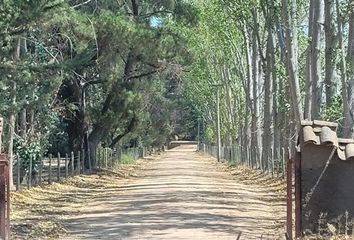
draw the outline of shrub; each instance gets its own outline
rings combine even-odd
[[[129,155],[123,154],[120,159],[119,163],[122,164],[131,164],[135,163],[135,159],[131,156]]]

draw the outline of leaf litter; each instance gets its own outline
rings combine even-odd
[[[67,235],[67,226],[65,226],[65,216],[76,214],[80,214],[81,209],[85,207],[85,203],[96,196],[104,194],[110,194],[111,191],[116,191],[119,186],[119,181],[136,177],[136,171],[147,165],[149,161],[143,160],[138,160],[133,164],[116,166],[113,170],[97,170],[91,174],[71,177],[59,183],[54,183],[50,185],[39,186],[11,193],[11,239],[61,239]]]

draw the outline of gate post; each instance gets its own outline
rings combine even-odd
[[[10,208],[10,196],[9,175],[9,163],[6,157],[6,155],[2,155],[2,138],[3,122],[3,118],[0,117],[0,239],[4,240],[8,240],[10,237],[10,222],[9,218]]]
[[[302,183],[301,176],[301,153],[296,151],[294,159],[295,177],[295,237],[299,239],[302,235],[302,192],[301,181]]]
[[[287,214],[286,231],[287,239],[293,239],[293,210],[292,212],[293,206],[293,201],[292,203],[293,197],[293,158],[292,158],[290,150],[288,149],[286,173],[287,179]]]
[[[10,231],[10,221],[9,217],[10,209],[10,198],[9,177],[9,164],[7,159],[5,155],[0,155],[0,239],[8,240],[9,239]]]
[[[0,155],[2,152],[2,138],[3,124],[3,118],[0,117]]]

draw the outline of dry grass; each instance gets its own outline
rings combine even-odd
[[[283,198],[285,204],[286,192],[286,183],[284,179],[279,178],[275,178],[270,175],[259,170],[251,169],[249,167],[241,166],[231,166],[227,163],[221,164],[215,162],[215,158],[209,157],[216,167],[222,168],[224,171],[228,171],[237,178],[237,180],[241,181],[244,183],[252,185],[255,184],[258,186],[262,186],[266,189],[279,196]],[[354,234],[351,235],[353,236],[349,236],[334,234],[331,236],[323,236],[315,235],[307,236],[300,239],[303,240],[315,240],[319,239],[324,240],[350,240],[354,239]],[[354,233],[354,228],[352,232]]]
[[[266,187],[281,195],[285,195],[286,193],[286,183],[284,179],[279,178],[275,178],[273,177],[269,174],[264,173],[258,170],[251,169],[243,166],[237,166],[239,167],[234,167],[230,168],[232,174],[238,176],[236,177],[246,183],[255,184]]]
[[[241,181],[246,184],[255,185],[263,187],[271,191],[284,197],[285,202],[286,190],[286,183],[284,179],[280,178],[273,177],[269,174],[263,172],[259,170],[252,169],[248,167],[239,165],[240,166],[230,166],[226,161],[222,164],[218,163],[213,157],[209,157],[209,160],[218,168],[226,172],[229,172],[237,178],[237,180]],[[205,157],[208,155],[202,155]]]
[[[354,238],[351,236],[336,236],[326,237],[320,236],[322,237],[316,236],[312,236],[314,237],[305,237],[300,239],[303,240],[319,240],[317,239],[326,240],[351,240]]]
[[[139,160],[131,165],[124,165],[116,167],[114,170],[101,170],[89,175],[82,175],[69,178],[63,182],[24,190],[17,192],[13,192],[11,198],[11,231],[12,239],[54,239],[63,238],[67,232],[64,222],[65,215],[80,214],[80,210],[85,206],[85,203],[97,195],[107,194],[111,191],[117,191],[120,182],[127,179],[132,178],[136,176],[136,171],[149,163],[145,160]]]

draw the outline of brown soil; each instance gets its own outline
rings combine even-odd
[[[175,148],[154,159],[139,161],[136,165],[119,169],[118,173],[103,171],[92,175],[75,177],[62,184],[56,184],[42,188],[34,188],[28,191],[13,194],[13,224],[12,228],[14,239],[155,239],[230,239],[235,240],[240,235],[240,239],[283,239],[285,212],[284,183],[278,181],[274,181],[259,173],[241,168],[233,169],[195,152],[195,146],[187,146]]]

